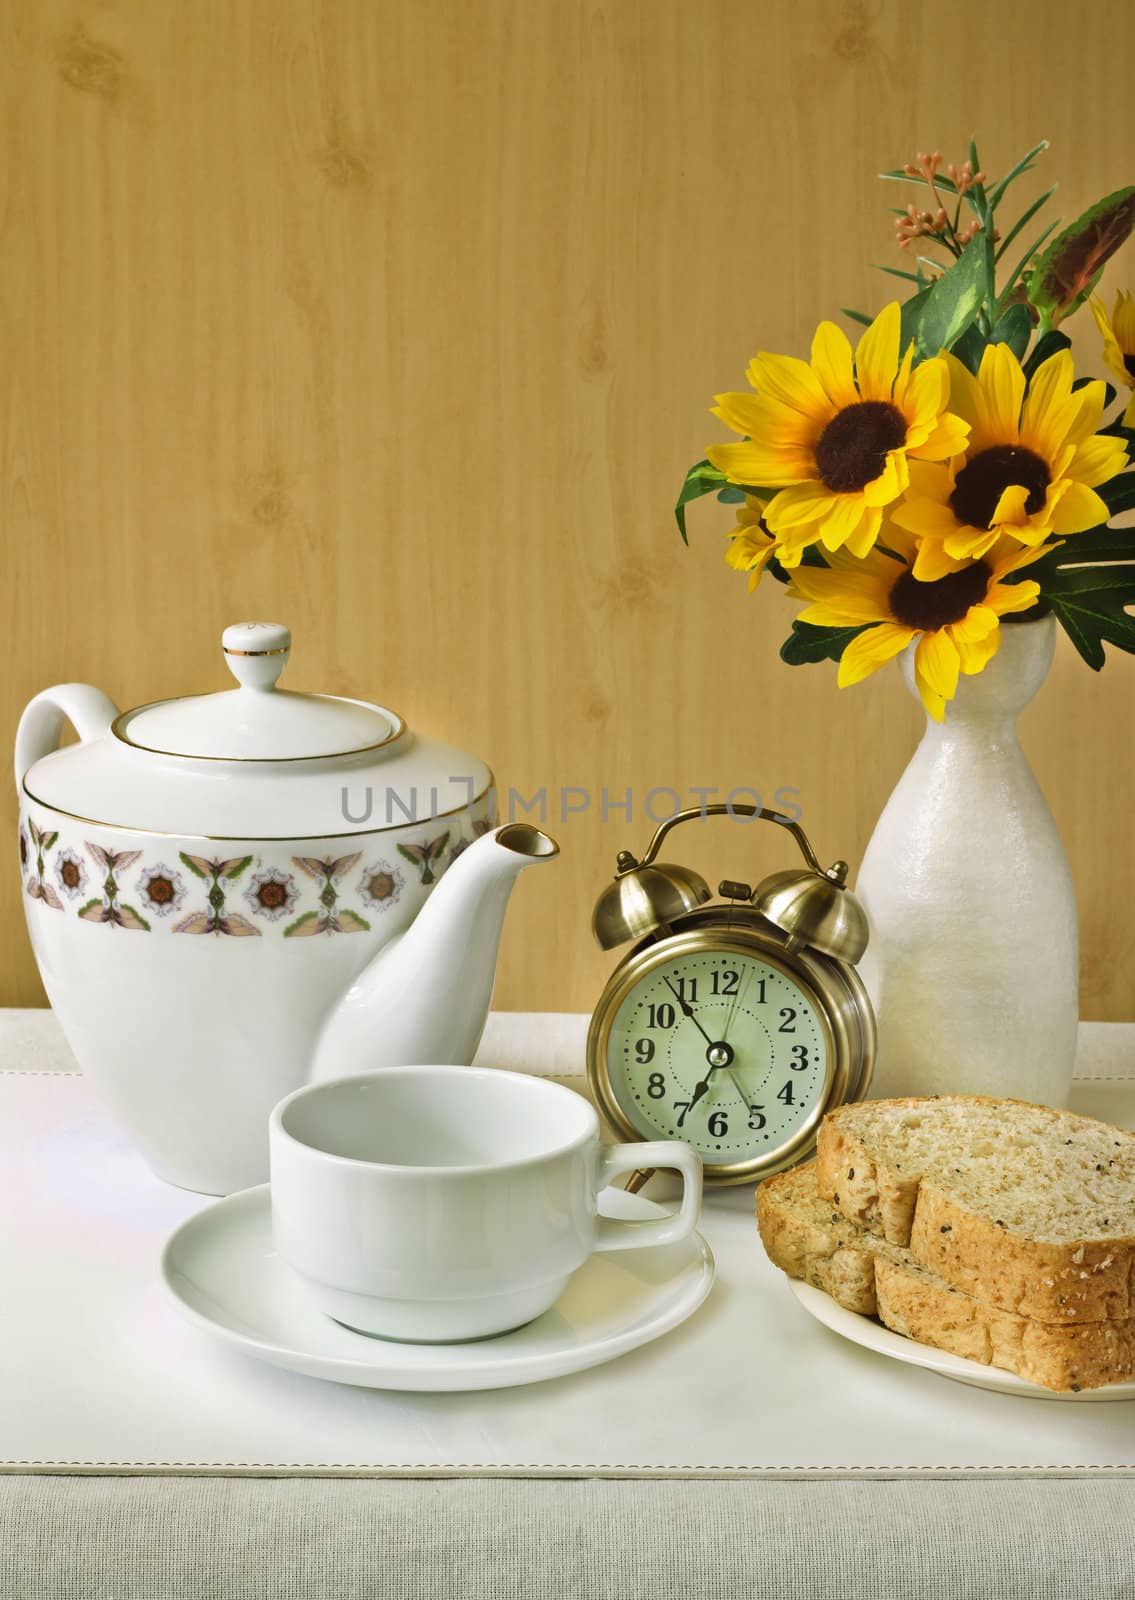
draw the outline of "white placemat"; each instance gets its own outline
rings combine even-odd
[[[158,1183],[108,1120],[87,1081],[69,1070],[52,1017],[17,1012],[0,1025],[0,1426],[0,1470],[28,1471],[417,1476],[748,1476],[1135,1473],[1135,1404],[1072,1406],[997,1396],[960,1386],[851,1346],[809,1319],[759,1249],[748,1190],[710,1195],[703,1225],[718,1261],[719,1279],[705,1307],[685,1327],[611,1365],[554,1382],[494,1393],[423,1396],[362,1391],[298,1377],[239,1356],[181,1320],[155,1275],[164,1236],[206,1201]],[[579,1068],[584,1022],[579,1018],[497,1017],[480,1058],[510,1067]],[[1125,1079],[1135,1028],[1099,1029],[1076,1104],[1082,1110],[1135,1126],[1135,1085]]]

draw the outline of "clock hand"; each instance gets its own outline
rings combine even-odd
[[[671,990],[684,1016],[693,1021],[708,1045],[712,1046],[715,1042],[702,1026],[693,1009],[678,989],[671,983],[670,978],[665,978],[667,985]]]
[[[702,1025],[692,1007],[668,977],[664,979],[684,1017],[692,1021],[706,1042],[707,1048],[706,1055],[708,1066],[706,1076],[695,1085],[687,1114],[710,1089],[710,1076],[716,1070],[731,1063],[733,1059],[733,1051],[721,1041],[714,1041]]]
[[[718,1069],[729,1066],[734,1058],[734,1052],[726,1042],[724,1036],[719,1040],[713,1040],[701,1024],[692,1008],[667,977],[666,983],[673,993],[684,1016],[692,1020],[706,1042],[708,1048],[706,1053],[708,1065],[707,1077],[696,1085],[691,1107],[710,1087],[709,1074]]]
[[[710,1085],[707,1077],[695,1085],[694,1091],[687,1112],[708,1092]]]
[[[736,1072],[731,1066],[728,1070],[729,1075],[735,1086],[747,1110],[751,1112],[753,1108],[743,1087],[737,1076]]]
[[[734,1059],[733,1049],[724,1042],[712,1042],[706,1052],[707,1066],[706,1076],[695,1085],[693,1096],[690,1103],[690,1109],[708,1092],[711,1086],[710,1079],[713,1073],[723,1068],[730,1068]]]
[[[723,1042],[728,1039],[730,1029],[741,1000],[746,992],[752,977],[752,968],[747,972],[743,987],[739,985],[737,994],[733,1000],[722,1035]]]

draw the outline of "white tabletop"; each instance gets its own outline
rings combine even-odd
[[[705,1307],[676,1332],[603,1368],[527,1388],[481,1394],[414,1395],[356,1390],[272,1369],[223,1347],[181,1319],[156,1276],[156,1259],[168,1231],[209,1201],[159,1183],[108,1119],[90,1085],[78,1074],[49,1012],[0,1012],[0,1205],[7,1220],[0,1246],[7,1309],[0,1323],[1,1470],[9,1471],[426,1476],[765,1476],[1135,1473],[1135,1410],[1130,1403],[1071,1404],[996,1396],[905,1367],[845,1343],[807,1318],[759,1247],[749,1190],[708,1195],[703,1227],[717,1257],[720,1277]],[[584,1017],[493,1016],[479,1060],[499,1066],[548,1072],[582,1089]],[[1075,1105],[1088,1113],[1135,1126],[1135,1026],[1086,1025]]]

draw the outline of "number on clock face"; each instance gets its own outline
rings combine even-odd
[[[810,997],[791,977],[755,955],[703,952],[673,957],[644,975],[622,1001],[614,1018],[607,1047],[607,1069],[614,1095],[629,1120],[645,1137],[679,1138],[693,1144],[711,1166],[761,1158],[790,1140],[812,1114],[827,1081],[827,1034]]]

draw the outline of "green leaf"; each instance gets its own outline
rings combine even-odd
[[[1013,181],[1031,169],[1033,159],[1050,148],[1049,141],[1042,140],[1020,159],[1004,178],[995,183],[989,191],[988,197],[991,208],[995,208]]]
[[[720,503],[735,504],[743,503],[746,498],[746,489],[731,484],[719,490],[716,497]]]
[[[982,303],[986,280],[985,243],[983,234],[979,233],[965,248],[955,263],[930,288],[913,299],[922,303],[909,314],[917,355],[934,356],[943,348],[949,348],[975,320]]]
[[[1135,472],[1126,472],[1099,486],[1097,491],[1108,506],[1110,513],[1114,515],[1135,508]]]
[[[915,343],[916,359],[920,357],[917,339],[917,331],[918,321],[927,302],[933,285],[908,298],[901,306],[900,339],[900,352],[904,354],[910,343]]]
[[[838,660],[849,642],[871,624],[845,627],[820,626],[794,621],[791,634],[781,647],[780,656],[789,665],[813,664],[826,660]]]
[[[952,346],[952,352],[975,376],[979,369],[982,357],[988,342],[976,324],[971,324]]]
[[[1059,576],[1063,571],[1083,570],[1087,564],[1135,561],[1135,528],[1111,528],[1105,524],[1094,529],[1069,537],[1046,557],[1020,570],[1019,576],[1023,578],[1035,577],[1047,592],[1050,579],[1059,584]]]
[[[1071,341],[1067,335],[1056,330],[1050,330],[1041,335],[1024,365],[1024,371],[1027,378],[1031,380],[1039,366],[1052,355],[1070,347]]]
[[[683,541],[688,543],[685,515],[685,508],[691,501],[713,492],[728,482],[727,475],[710,464],[708,460],[702,460],[688,470],[675,508],[675,516]]]
[[[1111,587],[1113,573],[1118,570],[1122,580],[1135,584],[1135,529],[1113,529],[1105,525],[1068,538],[1038,561],[1008,576],[1007,582],[1034,580],[1040,585],[1042,596],[1051,601],[1063,593],[1078,592],[1087,587]]]
[[[1070,315],[1089,294],[1105,263],[1125,242],[1135,227],[1135,184],[1119,190],[1096,203],[1054,239],[1029,277],[1029,301],[1041,315],[1042,323],[1054,324]]]
[[[1047,593],[1052,598],[1118,590],[1125,591],[1127,595],[1126,604],[1135,603],[1135,567],[1128,561],[1110,566],[1067,567],[1060,571],[1058,584]]]
[[[1028,307],[1018,303],[1009,307],[997,322],[990,343],[1006,343],[1018,360],[1023,360],[1033,329],[1031,316]]]
[[[996,248],[995,261],[999,261],[1022,230],[1036,213],[1052,196],[1056,191],[1058,185],[1054,184],[1025,210],[1007,234],[1002,239]]]
[[[919,174],[911,174],[901,169],[893,169],[881,172],[877,175],[881,180],[898,181],[925,184],[926,180]],[[938,174],[935,178],[935,185],[939,190],[953,194],[957,193],[956,185],[944,174]]]
[[[923,280],[918,274],[874,262],[875,269],[897,278],[917,284],[921,284]]]
[[[1126,587],[1079,589],[1049,596],[1053,611],[1081,656],[1093,670],[1099,671],[1105,663],[1104,643],[1109,643],[1128,653],[1135,653],[1135,619],[1124,608],[1135,603],[1135,581],[1129,580]]]
[[[1005,286],[998,298],[999,305],[1005,305],[1029,263],[1060,222],[1058,217],[1035,239],[1025,251],[1006,280]]]
[[[841,308],[842,314],[850,319],[863,326],[870,326],[873,319],[866,314],[847,308]]]

